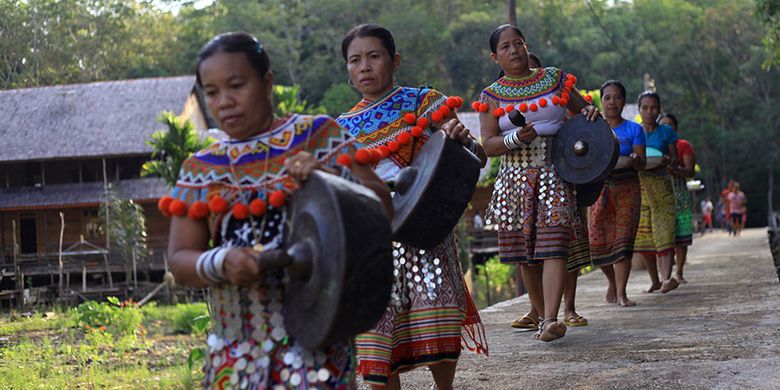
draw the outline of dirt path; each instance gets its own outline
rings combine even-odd
[[[603,302],[606,284],[600,271],[593,272],[581,278],[577,296],[578,311],[590,320],[590,326],[570,329],[563,339],[550,343],[531,340],[531,332],[518,332],[508,326],[511,320],[528,309],[527,297],[522,297],[495,305],[482,311],[482,319],[486,325],[491,355],[488,359],[465,352],[459,363],[455,384],[456,389],[529,389],[533,388],[624,389],[650,389],[673,388],[718,389],[747,388],[780,389],[780,289],[768,248],[765,229],[750,229],[736,240],[723,233],[713,233],[697,239],[690,251],[686,277],[689,283],[668,294],[639,294],[650,283],[645,270],[633,271],[628,288],[629,296],[639,304],[633,308],[623,308]],[[410,389],[430,389],[433,383],[429,370],[420,369],[402,375],[402,387]]]

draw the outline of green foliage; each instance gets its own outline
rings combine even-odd
[[[766,30],[763,42],[767,50],[768,56],[763,64],[766,66],[775,66],[780,65],[780,0],[755,0],[756,4],[756,13]]]
[[[177,308],[180,308],[173,321],[175,333],[203,335],[210,327],[210,318],[208,314],[208,310],[205,305],[200,304],[198,305],[177,305]]]
[[[474,289],[477,296],[477,305],[481,308],[514,297],[514,275],[516,267],[501,263],[497,255],[489,259],[483,264],[475,265],[474,285]]]
[[[354,89],[346,83],[337,83],[330,86],[325,92],[321,104],[329,115],[336,117],[342,113],[346,112],[356,104],[360,100],[360,96],[355,89]]]
[[[179,174],[184,161],[193,154],[214,142],[213,138],[201,139],[194,127],[189,121],[183,121],[170,112],[162,112],[159,119],[161,123],[167,126],[167,130],[162,130],[155,132],[147,143],[153,147],[152,160],[145,163],[142,167],[141,176],[160,176],[171,189],[178,179]]]
[[[480,180],[477,185],[481,187],[492,187],[495,183],[498,173],[500,169],[501,161],[501,157],[490,157],[489,160],[490,167],[488,171]]]
[[[93,334],[102,332],[106,332],[114,337],[106,340],[118,339],[124,336],[130,336],[132,337],[142,335],[144,331],[142,324],[143,314],[139,308],[133,304],[126,304],[120,303],[116,297],[109,297],[106,302],[87,301],[75,308],[76,316],[78,325],[83,327],[88,334]],[[92,337],[100,339],[100,335]]]
[[[131,264],[133,257],[138,261],[142,261],[146,256],[148,252],[147,247],[147,236],[145,215],[142,207],[131,200],[125,200],[117,198],[115,191],[111,190],[106,193],[107,201],[101,204],[99,212],[101,220],[105,220],[107,212],[109,215],[109,235],[114,249],[118,250],[127,265]]]
[[[305,100],[300,98],[300,86],[296,85],[292,86],[274,85],[273,88],[273,97],[276,108],[276,116],[284,116],[291,113],[302,114],[324,114],[326,111],[324,107],[320,106],[313,107]]]

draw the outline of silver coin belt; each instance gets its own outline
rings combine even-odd
[[[428,251],[393,242],[394,281],[391,292],[391,303],[397,307],[402,307],[410,304],[411,300],[414,296],[421,296],[433,301],[437,296],[437,286],[442,285],[442,260],[437,253],[438,246],[434,251]]]
[[[536,215],[536,220],[543,219],[548,225],[569,220],[569,213],[556,213],[557,206],[566,203],[571,193],[565,183],[561,181],[551,163],[551,151],[552,137],[539,136],[526,146],[510,151],[501,157],[501,164],[486,218],[488,224],[497,224],[500,230],[521,230],[527,218],[524,205],[526,200],[526,194],[534,192],[531,182],[538,181],[538,189],[535,195],[539,202],[537,209],[542,215]],[[555,221],[554,217],[563,218],[564,221]]]
[[[284,318],[282,314],[282,294],[280,278],[269,275],[267,290],[242,288],[228,284],[212,289],[212,322],[213,330],[207,340],[209,351],[206,374],[206,382],[214,385],[216,372],[227,360],[232,360],[231,387],[240,389],[267,388],[265,384],[271,381],[272,369],[282,361],[284,366],[279,375],[284,384],[273,387],[283,389],[291,387],[295,388],[302,384],[308,384],[316,387],[320,382],[323,386],[331,376],[329,370],[323,367],[327,360],[327,355],[323,352],[310,350],[290,341],[284,325]],[[248,325],[245,321],[248,313],[253,314]]]

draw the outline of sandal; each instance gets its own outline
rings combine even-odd
[[[577,316],[569,316],[564,319],[564,324],[569,327],[576,327],[587,326],[589,323],[587,319],[580,315],[575,315]]]
[[[524,316],[519,317],[512,321],[511,326],[512,328],[525,329],[534,329],[538,328],[541,318],[537,318],[535,319],[527,315],[522,315]]]

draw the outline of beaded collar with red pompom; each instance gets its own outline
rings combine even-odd
[[[389,157],[391,153],[397,152],[401,147],[409,144],[424,135],[424,130],[430,126],[432,121],[438,124],[452,112],[456,111],[463,103],[463,99],[458,96],[451,96],[446,99],[445,104],[441,106],[431,114],[431,119],[424,117],[417,118],[414,113],[408,113],[404,115],[403,119],[406,124],[411,126],[414,125],[409,131],[404,131],[397,135],[395,140],[387,142],[376,147],[358,149],[354,154],[354,156],[344,153],[337,158],[337,163],[348,168],[352,167],[353,162],[363,165],[372,165],[376,164],[383,159]]]
[[[556,95],[552,97],[549,101],[545,98],[538,99],[538,103],[525,104],[527,103],[522,103],[517,106],[511,105],[495,108],[492,114],[495,118],[499,118],[509,112],[517,108],[520,112],[525,113],[529,111],[533,112],[537,112],[539,109],[547,107],[549,103],[563,107],[567,106],[570,97],[569,94],[576,84],[577,80],[576,76],[567,73],[567,79],[564,83],[564,90],[562,90],[560,96]],[[472,109],[477,112],[488,112],[489,108],[488,104],[476,101],[471,104]],[[583,96],[589,103],[592,102],[592,96],[590,95]]]
[[[339,155],[336,162],[347,168],[351,168],[354,162],[363,165],[372,165],[398,151],[402,146],[407,145],[424,135],[424,130],[431,125],[431,121],[439,123],[452,112],[462,106],[464,100],[458,96],[453,96],[446,99],[445,103],[431,114],[431,120],[425,117],[418,118],[412,113],[405,114],[403,120],[409,125],[415,125],[408,131],[401,132],[394,140],[372,148],[363,148],[356,150],[353,157],[346,153]],[[208,203],[198,200],[189,206],[182,200],[167,195],[158,200],[158,208],[165,217],[175,216],[182,217],[186,215],[193,220],[205,219],[210,213],[217,215],[225,213],[230,205],[221,195],[215,195],[209,198]],[[246,219],[251,215],[255,217],[262,217],[267,210],[268,205],[262,198],[255,198],[248,205],[240,202],[233,205],[231,210],[234,217],[240,220]],[[297,189],[297,185],[291,181],[284,183],[284,189],[272,191],[268,197],[268,203],[276,209],[283,207],[287,202],[287,197]]]

